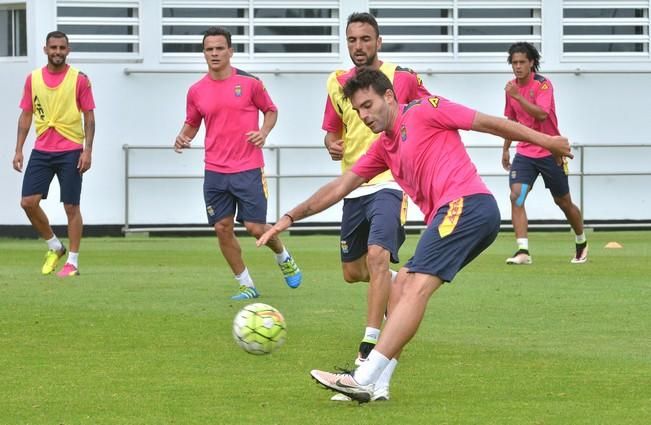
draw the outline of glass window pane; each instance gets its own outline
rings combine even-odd
[[[369,11],[377,18],[448,18],[450,15],[450,9],[431,9],[427,8],[423,9],[413,8],[400,8],[396,9],[390,8],[384,9],[374,8]]]
[[[318,8],[311,9],[289,8],[256,8],[254,11],[254,17],[257,18],[331,18],[333,15],[333,9],[316,9]]]
[[[0,9],[0,56],[2,57],[13,56],[13,36],[12,13],[10,10],[6,10]]]
[[[71,42],[70,47],[72,52],[83,52],[87,53],[92,52],[115,53],[132,53],[136,51],[134,44],[130,43],[79,43]]]
[[[382,43],[382,52],[395,52],[406,53],[410,52],[417,53],[424,53],[428,52],[437,53],[446,53],[451,51],[450,45],[445,43]]]
[[[127,25],[112,25],[108,26],[104,25],[59,25],[58,29],[69,35],[133,35],[135,30],[133,26]]]
[[[137,16],[134,8],[112,7],[57,7],[57,15],[61,17],[102,17],[109,18],[132,17]]]
[[[168,18],[244,18],[246,15],[246,9],[240,8],[230,9],[232,8],[163,8],[163,17]]]
[[[332,53],[333,49],[332,44],[291,44],[287,43],[269,44],[264,44],[256,43],[254,49],[255,53]]]
[[[15,51],[16,56],[27,56],[27,36],[26,13],[26,9],[20,9],[15,11],[17,26],[14,31],[15,37],[14,41],[16,46]]]

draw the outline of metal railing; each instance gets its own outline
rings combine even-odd
[[[183,231],[192,232],[203,232],[213,229],[208,227],[149,226],[139,227],[132,227],[130,223],[130,181],[135,180],[193,179],[203,179],[203,174],[180,175],[162,174],[143,174],[131,175],[130,170],[130,152],[137,150],[173,150],[170,145],[133,145],[123,144],[124,158],[124,233],[147,232]],[[572,146],[579,158],[579,172],[569,173],[569,176],[578,176],[580,189],[579,198],[579,207],[585,216],[585,190],[585,177],[608,177],[651,176],[651,170],[639,172],[586,172],[586,150],[593,149],[607,149],[651,148],[651,144],[582,144]],[[322,145],[268,145],[263,148],[274,154],[274,165],[276,172],[272,174],[265,173],[266,178],[276,181],[275,199],[276,205],[276,220],[279,219],[282,194],[280,181],[287,179],[334,178],[340,174],[284,174],[280,173],[282,162],[282,150],[324,150]],[[502,149],[502,145],[468,144],[466,149]],[[294,230],[310,231],[332,229],[332,226],[307,226],[295,227]],[[501,172],[499,173],[481,173],[481,177],[508,177],[508,173]],[[651,226],[651,215],[648,223],[635,223],[628,227],[646,227]],[[585,227],[611,227],[606,223],[589,225]],[[410,225],[406,228],[417,229],[424,228],[424,225]],[[618,223],[616,227],[627,227],[626,224]],[[192,147],[193,150],[203,150],[203,147]],[[547,227],[543,224],[536,227]],[[559,227],[556,224],[548,227]],[[507,228],[512,227],[505,224]]]

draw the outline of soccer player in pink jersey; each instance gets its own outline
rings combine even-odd
[[[203,35],[203,51],[209,72],[188,90],[186,108],[186,120],[175,141],[175,150],[180,153],[182,149],[189,148],[203,121],[205,125],[205,156],[204,197],[209,225],[214,227],[221,251],[235,276],[239,290],[231,299],[245,300],[259,297],[259,293],[244,262],[240,246],[234,232],[234,220],[243,223],[248,233],[258,238],[270,227],[266,222],[267,208],[267,187],[264,175],[264,164],[262,148],[277,119],[277,110],[262,82],[252,75],[231,66],[230,61],[233,54],[230,31],[217,27],[211,27]],[[270,238],[266,244],[275,254],[277,262],[289,287],[296,288],[301,284],[302,274],[295,261],[278,238]],[[263,125],[259,126],[259,113],[263,114]]]
[[[19,117],[16,148],[12,168],[22,173],[24,159],[22,151],[34,117],[37,137],[26,168],[22,188],[21,206],[38,234],[46,241],[48,248],[41,272],[45,275],[53,273],[59,260],[66,252],[66,248],[53,232],[46,214],[40,205],[40,201],[47,198],[49,187],[56,174],[60,188],[60,200],[64,205],[68,226],[69,250],[66,262],[57,275],[63,277],[79,275],[78,258],[83,229],[80,201],[83,174],[90,169],[95,128],[94,101],[89,78],[77,69],[66,64],[66,59],[70,51],[67,34],[54,30],[47,35],[44,51],[48,59],[47,65],[34,71],[27,77],[20,105],[22,111]]]
[[[377,342],[386,308],[392,281],[398,273],[390,269],[390,262],[399,263],[398,251],[405,239],[404,223],[406,219],[407,198],[388,170],[347,195],[344,200],[341,222],[340,241],[340,253],[344,278],[348,283],[369,282],[367,301],[367,320],[364,335],[360,344],[356,363],[363,361]],[[388,62],[381,61],[378,56],[382,41],[376,19],[368,12],[350,14],[347,21],[346,36],[348,51],[354,66],[348,70],[337,70],[331,73],[327,82],[327,95],[322,127],[326,132],[324,143],[333,160],[341,161],[342,173],[347,171],[368,149],[378,137],[360,119],[343,93],[343,85],[364,66],[379,70],[385,74],[392,83],[399,103],[406,103],[430,95],[415,72]],[[332,400],[343,400],[337,394]],[[388,388],[383,398],[388,398]]]
[[[312,378],[326,387],[361,402],[373,400],[378,383],[387,368],[394,368],[402,349],[414,335],[424,315],[429,298],[445,282],[451,282],[458,271],[474,259],[494,241],[500,226],[500,216],[496,201],[480,178],[463,145],[458,130],[473,130],[513,139],[522,138],[551,150],[558,158],[571,155],[568,140],[562,137],[545,135],[509,120],[486,115],[438,96],[433,96],[402,105],[397,102],[391,83],[382,72],[368,69],[359,72],[345,84],[344,92],[363,121],[375,133],[383,134],[349,171],[321,188],[313,195],[286,214],[257,241],[260,246],[296,221],[321,211],[336,203],[350,192],[383,171],[390,169],[395,179],[424,214],[427,227],[420,239],[414,255],[399,272],[390,294],[388,317],[377,344],[368,357],[353,373],[333,373],[316,370],[311,371]]]
[[[569,189],[566,161],[558,165],[549,150],[530,143],[525,139],[519,139],[515,156],[511,164],[509,150],[512,140],[504,139],[502,166],[510,172],[509,177],[512,220],[518,249],[514,255],[506,260],[506,264],[531,264],[532,260],[528,245],[527,216],[524,203],[537,177],[541,175],[555,202],[564,213],[575,234],[575,255],[570,261],[575,264],[586,263],[588,254],[588,247],[585,235],[581,211],[572,201]],[[525,42],[520,42],[512,45],[509,49],[508,63],[511,64],[515,79],[508,82],[505,88],[506,97],[505,116],[530,128],[552,136],[559,135],[552,84],[550,80],[538,73],[540,54],[532,44]]]

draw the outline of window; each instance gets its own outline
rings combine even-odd
[[[563,57],[590,57],[601,56],[614,57],[649,56],[649,0],[638,1],[613,2],[578,0],[570,1],[565,0],[563,6]]]
[[[26,14],[25,3],[13,5],[0,5],[0,57],[23,57],[27,56]]]
[[[392,52],[394,56],[404,56],[430,58],[434,56],[453,58],[476,57],[498,57],[502,59],[506,50],[514,41],[529,41],[540,49],[541,41],[541,1],[503,0],[475,0],[411,1],[407,3],[398,1],[369,0],[370,12],[377,18],[383,40],[383,52]]]
[[[169,59],[179,59],[193,57],[198,60],[202,60],[200,53],[202,49],[201,42],[203,33],[208,27],[216,25],[224,27],[231,32],[234,51],[244,55],[238,55],[238,59],[285,58],[307,57],[312,58],[337,58],[339,49],[339,1],[302,1],[296,0],[280,2],[268,0],[247,0],[214,2],[209,4],[185,0],[162,0],[162,56]]]
[[[67,34],[70,40],[72,57],[95,57],[101,54],[104,58],[108,53],[112,57],[137,57],[139,53],[139,1],[107,1],[57,1],[57,28]]]

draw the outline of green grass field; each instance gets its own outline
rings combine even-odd
[[[294,291],[286,287],[268,250],[255,248],[252,238],[241,239],[248,265],[262,295],[261,300],[281,310],[288,323],[288,342],[271,356],[251,356],[236,346],[231,335],[232,318],[243,303],[229,300],[237,287],[212,238],[97,238],[84,240],[80,260],[82,276],[70,279],[39,275],[44,242],[0,239],[0,424],[500,424],[651,424],[651,232],[589,232],[591,248],[589,264],[569,265],[574,243],[570,233],[534,233],[529,237],[535,264],[528,267],[505,266],[503,260],[514,251],[513,234],[504,232],[491,248],[433,296],[420,331],[408,346],[394,376],[390,402],[365,404],[329,402],[330,393],[317,386],[309,377],[309,369],[351,365],[364,325],[366,284],[346,285],[341,278],[337,236],[285,236],[284,240],[304,271],[304,284]],[[418,236],[411,234],[401,252],[403,262],[412,254]],[[608,241],[620,242],[624,249],[603,249]]]

